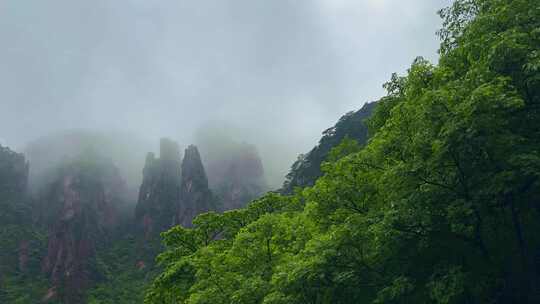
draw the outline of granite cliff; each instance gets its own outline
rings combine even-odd
[[[141,229],[146,239],[149,239],[168,229],[174,224],[175,210],[180,198],[181,167],[180,154],[178,144],[166,138],[160,140],[160,153],[157,159],[153,153],[148,153],[143,171],[143,180],[139,192],[138,200],[135,212],[135,218],[138,228]]]
[[[100,277],[96,264],[96,251],[110,243],[115,228],[119,225],[117,207],[121,205],[126,196],[125,189],[125,184],[116,167],[109,160],[103,159],[95,155],[86,154],[77,159],[67,163],[58,169],[55,181],[49,186],[47,191],[42,198],[42,204],[45,205],[43,218],[48,231],[48,243],[46,252],[42,262],[43,271],[49,279],[51,287],[44,300],[58,299],[63,303],[82,303],[84,290]]]
[[[191,227],[193,219],[200,214],[212,210],[216,210],[216,200],[209,188],[208,180],[197,146],[191,145],[185,151],[182,166],[182,178],[180,188],[180,199],[177,205],[175,223],[185,227]]]

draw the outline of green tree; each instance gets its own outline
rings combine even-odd
[[[531,0],[456,0],[452,6],[441,11],[444,27],[439,33],[442,40],[439,65],[434,65],[422,58],[417,58],[405,76],[394,75],[385,86],[389,94],[380,100],[369,123],[371,138],[361,151],[349,140],[334,149],[328,162],[323,167],[324,174],[312,187],[303,189],[290,196],[269,195],[243,209],[221,215],[209,214],[199,217],[194,230],[175,228],[163,235],[167,250],[160,258],[166,270],[155,282],[146,299],[148,303],[540,303],[540,236],[536,232],[540,227],[540,55],[540,2]]]

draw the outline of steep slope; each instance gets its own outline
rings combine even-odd
[[[44,237],[32,222],[32,206],[27,193],[28,169],[29,167],[24,155],[15,152],[6,147],[0,146],[0,250],[0,303],[31,303],[31,299],[39,298],[46,291],[46,282],[40,278],[40,254],[44,247]]]
[[[95,258],[97,249],[105,246],[114,232],[114,228],[118,225],[117,206],[121,205],[126,195],[124,182],[120,176],[118,170],[109,160],[103,159],[96,155],[89,153],[64,165],[59,169],[55,180],[49,187],[47,192],[42,199],[42,204],[46,205],[44,219],[48,229],[48,246],[46,254],[43,260],[43,270],[50,280],[51,287],[45,299],[57,299],[63,303],[82,303],[84,290],[100,277]]]
[[[168,139],[164,138],[160,140],[160,157],[156,159],[153,153],[149,153],[146,158],[145,166],[143,170],[143,180],[139,192],[139,196],[135,214],[136,220],[138,227],[142,229],[146,239],[153,237],[166,230],[172,226],[174,222],[174,216],[180,196],[181,168],[180,156],[178,144]]]
[[[180,199],[177,206],[175,223],[185,227],[192,227],[192,221],[197,215],[207,211],[216,209],[215,205],[216,201],[212,193],[209,188],[207,176],[198,150],[196,146],[190,145],[185,151],[182,166],[182,179],[180,187]]]
[[[292,165],[282,188],[282,192],[287,193],[291,193],[295,187],[304,187],[313,185],[316,180],[322,175],[321,165],[327,158],[332,148],[337,146],[347,137],[355,140],[362,146],[367,143],[368,135],[368,129],[365,120],[371,116],[376,105],[376,101],[371,103],[367,103],[359,110],[355,112],[350,112],[341,117],[337,123],[333,127],[326,130],[322,133],[323,135],[318,144],[310,152],[299,156],[297,161]]]
[[[152,153],[148,154],[143,172],[143,181],[141,185],[138,203],[136,209],[135,229],[130,230],[115,240],[114,244],[97,252],[97,257],[104,272],[104,279],[99,281],[95,286],[86,293],[88,303],[110,304],[127,303],[142,303],[146,285],[155,278],[161,269],[155,262],[157,254],[163,249],[159,233],[167,230],[175,225],[191,226],[193,217],[203,212],[215,209],[215,200],[208,186],[208,179],[197,148],[193,145],[187,148],[182,163],[180,157],[178,145],[173,141],[163,138],[160,142],[160,154],[158,159]]]
[[[372,136],[364,148],[325,164],[325,175],[319,178],[313,187],[286,197],[272,193],[238,211],[201,217],[195,229],[172,229],[164,235],[167,248],[164,270],[147,294],[147,303],[333,303],[540,303],[540,180],[540,11],[537,0],[456,0],[452,6],[441,11],[444,27],[439,33],[442,39],[439,64],[435,65],[420,57],[416,59],[403,77],[394,76],[385,86],[389,94],[382,98],[370,123]]]

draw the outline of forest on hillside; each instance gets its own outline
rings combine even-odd
[[[443,27],[435,34],[440,42],[438,62],[431,62],[423,57],[411,58],[412,63],[405,74],[392,74],[383,86],[387,95],[343,115],[333,126],[325,130],[317,144],[291,164],[282,186],[274,190],[266,180],[264,156],[269,154],[250,143],[208,136],[183,150],[175,140],[161,138],[158,152],[138,153],[146,148],[140,142],[126,137],[122,147],[115,138],[97,133],[75,132],[35,141],[24,154],[0,145],[0,304],[230,304],[477,303],[540,303],[540,76],[540,0],[456,0],[439,12]],[[125,172],[136,172],[143,178],[127,178]],[[212,129],[205,132],[211,135],[220,133]]]
[[[404,76],[394,75],[385,86],[389,94],[379,101],[368,123],[370,139],[364,148],[347,139],[332,150],[322,168],[324,175],[311,187],[299,188],[291,195],[270,193],[252,203],[246,208],[222,213],[209,213],[196,217],[194,229],[175,227],[162,235],[167,250],[158,256],[158,261],[165,268],[146,294],[145,303],[511,303],[540,303],[540,182],[540,2],[531,0],[460,0],[440,12],[445,25],[438,34],[441,40],[440,59],[437,65],[418,57]]]

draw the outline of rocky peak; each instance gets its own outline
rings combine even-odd
[[[202,163],[200,155],[198,149],[195,145],[190,145],[185,151],[184,158],[182,164],[182,186],[190,188],[192,184],[196,184],[200,188],[208,188],[208,181],[204,167]],[[185,189],[188,191],[190,189]]]
[[[84,289],[90,285],[94,277],[99,275],[95,269],[96,262],[95,257],[96,248],[103,246],[117,224],[117,206],[121,205],[125,194],[126,188],[117,168],[110,161],[94,156],[85,155],[64,165],[59,169],[56,180],[49,188],[48,192],[43,199],[46,212],[45,218],[49,232],[47,253],[43,261],[43,270],[50,278],[52,287],[49,292],[51,296],[59,299],[64,303],[81,303]]]
[[[164,138],[160,140],[160,147],[159,158],[155,157],[154,153],[148,153],[143,171],[143,180],[139,192],[138,202],[136,208],[136,220],[138,224],[142,229],[147,239],[171,227],[174,222],[175,209],[179,199],[179,189],[181,178],[181,166],[179,148],[177,143],[169,139]]]
[[[198,214],[206,212],[215,208],[215,204],[213,196],[209,188],[207,176],[198,150],[196,146],[190,145],[185,151],[184,158],[182,164],[182,178],[180,188],[180,198],[176,213],[176,223],[185,227],[191,227],[192,221]]]

